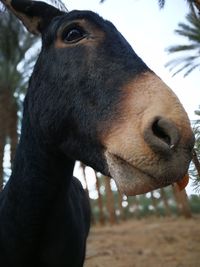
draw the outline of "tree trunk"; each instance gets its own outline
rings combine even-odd
[[[110,180],[110,178],[109,177],[105,177],[105,184],[106,196],[106,200],[107,208],[109,215],[109,221],[111,225],[112,223],[112,225],[116,223],[115,206],[114,202],[113,193],[111,189]]]
[[[171,211],[169,206],[168,201],[164,188],[161,188],[160,191],[162,200],[163,200],[164,205],[165,209],[165,213],[167,216],[171,216]]]
[[[120,213],[120,218],[124,221],[126,218],[123,206],[122,205],[123,200],[123,196],[118,190],[118,205]]]
[[[180,197],[178,193],[179,189],[177,188],[175,188],[175,184],[173,184],[172,187],[172,189],[174,196],[177,208],[177,214],[180,215],[181,215],[181,208]]]
[[[150,192],[151,196],[152,205],[153,205],[156,216],[159,216],[159,214],[157,206],[157,200],[154,196],[153,191]]]
[[[98,179],[97,175],[95,171],[96,183],[96,188],[98,196],[98,200],[99,216],[99,221],[101,225],[104,225],[105,223],[105,219],[103,209],[103,203],[102,196],[100,191],[100,187],[99,178]]]
[[[195,150],[193,148],[193,153],[192,160],[194,164],[197,171],[199,178],[200,176],[200,164]]]
[[[190,218],[192,217],[191,210],[190,208],[188,199],[187,194],[185,189],[181,191],[179,189],[178,185],[175,183],[173,186],[173,190],[175,195],[176,201],[177,199],[177,203],[178,209],[180,214],[184,216],[186,218]]]
[[[134,197],[135,209],[135,213],[134,211],[135,215],[135,216],[138,220],[140,217],[140,205],[139,201],[138,196],[134,196],[133,199]]]
[[[191,209],[189,203],[188,196],[185,189],[180,192],[181,198],[182,207],[183,213],[186,218],[191,218],[192,216]]]

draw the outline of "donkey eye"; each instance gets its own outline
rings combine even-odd
[[[63,32],[62,37],[63,41],[66,43],[74,43],[79,41],[85,37],[85,33],[82,29],[76,28],[72,28],[74,29],[70,29]]]

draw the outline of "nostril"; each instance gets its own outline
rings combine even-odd
[[[180,134],[178,129],[174,123],[170,120],[162,117],[156,117],[145,130],[144,135],[145,140],[152,149],[153,151],[158,152],[168,152],[174,148],[176,147],[179,142],[180,138]]]
[[[162,127],[162,123],[160,123],[160,120],[156,120],[153,124],[152,127],[153,135],[158,138],[164,142],[169,146],[171,146],[172,145],[171,138],[169,134],[166,130],[165,127]]]

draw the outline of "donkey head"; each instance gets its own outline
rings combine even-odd
[[[45,3],[21,0],[10,0],[6,4],[23,22],[31,32],[42,35],[42,49],[31,79],[27,98],[28,110],[32,127],[39,131],[39,136],[44,138],[46,143],[65,153],[67,157],[81,161],[114,178],[120,190],[128,195],[141,194],[157,188],[168,185],[183,178],[189,166],[194,140],[187,115],[176,96],[161,79],[156,76],[136,54],[124,38],[112,24],[91,11],[74,11],[67,13],[61,11]]]

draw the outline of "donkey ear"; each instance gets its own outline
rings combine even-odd
[[[66,12],[60,10],[46,3],[38,1],[22,0],[1,0],[11,12],[15,14],[22,22],[27,29],[29,31],[34,34],[41,34],[49,24],[54,17],[62,15],[66,13]]]

